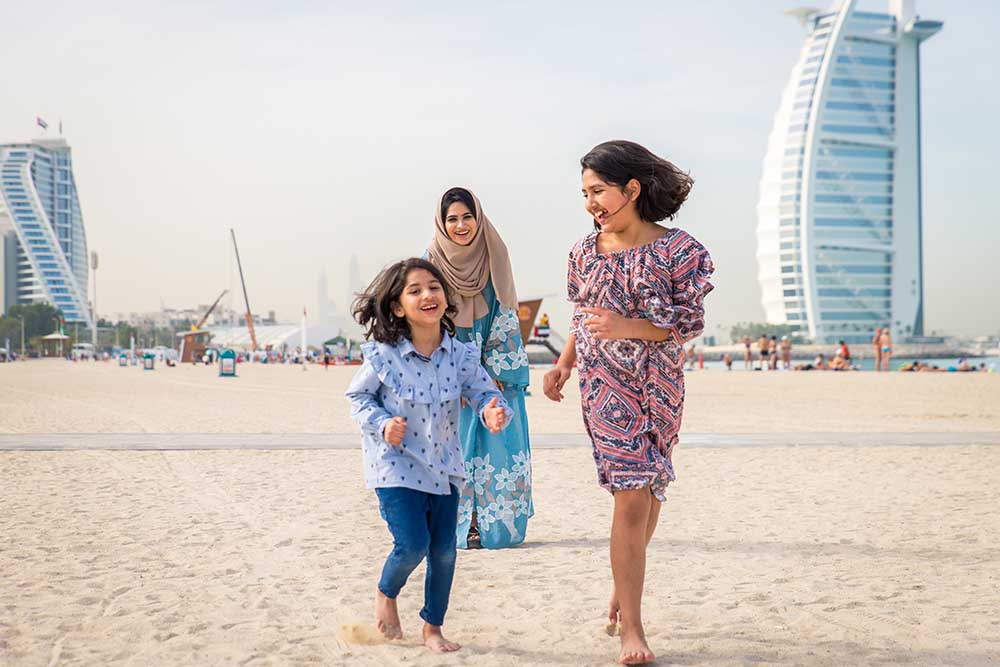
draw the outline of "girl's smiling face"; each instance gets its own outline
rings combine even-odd
[[[403,289],[398,301],[393,304],[393,312],[397,317],[405,318],[412,328],[433,327],[438,327],[444,315],[448,305],[444,287],[432,273],[422,268],[414,268],[409,271],[406,276]]]
[[[624,187],[608,183],[591,169],[584,169],[582,173],[582,187],[585,209],[599,226],[602,232],[618,232],[628,227],[637,217],[635,201],[639,193],[639,183],[633,179]]]
[[[469,245],[475,236],[477,229],[477,222],[475,216],[463,202],[454,202],[448,207],[444,222],[446,231],[449,238],[456,243],[463,246]]]

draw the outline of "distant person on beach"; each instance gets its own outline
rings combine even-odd
[[[838,350],[838,351],[830,363],[829,370],[838,371],[851,370],[851,366],[848,360],[843,356],[842,352]]]
[[[696,354],[696,345],[691,345],[687,352],[686,357],[688,368],[688,370],[694,370],[697,355]]]
[[[375,606],[376,626],[387,640],[403,638],[396,600],[412,571],[426,558],[427,562],[422,611],[424,644],[434,652],[451,652],[461,648],[444,637],[441,630],[447,610],[456,562],[455,533],[460,493],[468,477],[457,432],[460,399],[465,399],[490,433],[500,433],[512,416],[500,391],[481,365],[478,347],[455,340],[452,318],[457,312],[443,273],[424,259],[410,258],[386,268],[353,303],[352,314],[365,329],[364,360],[346,393],[351,405],[351,417],[361,426],[365,487],[376,490],[381,514],[393,537],[394,547],[385,562],[377,587]]]
[[[881,341],[882,327],[877,327],[872,339],[873,352],[875,363],[875,371],[881,371],[881,362],[882,358],[881,347]]]
[[[780,350],[782,366],[783,370],[790,370],[791,366],[792,352],[792,344],[788,336],[786,335],[782,337],[780,344]]]
[[[850,362],[851,358],[850,352],[848,346],[844,340],[839,340],[839,353],[846,361]]]
[[[770,347],[770,343],[766,334],[762,334],[757,342],[758,350],[758,360],[759,366],[758,370],[767,370],[768,364],[768,358]]]
[[[722,356],[722,360],[724,363],[727,370],[730,371],[732,370],[733,358],[729,353],[724,353]]]
[[[910,363],[900,366],[899,370],[905,372],[946,372],[946,370],[939,367],[938,366],[925,363],[918,360],[916,360]]]
[[[752,370],[752,361],[753,357],[751,347],[751,340],[748,335],[744,335],[742,339],[744,347],[744,364],[745,370]]]
[[[515,284],[507,248],[496,229],[486,216],[478,198],[466,188],[452,188],[444,193],[435,210],[435,230],[426,258],[437,267],[453,287],[457,313],[454,318],[456,339],[463,342],[474,342],[481,350],[480,362],[503,394],[513,413],[510,425],[503,433],[491,434],[471,407],[462,408],[459,426],[464,462],[475,473],[472,482],[465,487],[460,501],[456,540],[459,548],[503,548],[522,543],[525,539],[528,521],[532,515],[530,446],[524,396],[529,383],[529,363],[521,337]]]
[[[769,355],[768,353],[769,369],[772,370],[777,370],[778,366],[778,344],[776,335],[772,335],[769,341],[768,349]]]
[[[544,394],[557,403],[576,363],[578,367],[584,425],[591,438],[600,485],[612,493],[614,506],[610,543],[613,588],[609,604],[609,632],[621,631],[620,663],[633,665],[655,660],[646,640],[641,613],[647,546],[655,529],[668,485],[675,478],[672,457],[682,416],[684,388],[683,345],[701,334],[704,328],[704,297],[714,288],[709,281],[713,267],[708,251],[688,233],[656,224],[675,215],[690,191],[692,179],[674,165],[633,142],[611,141],[597,146],[581,159],[584,204],[594,223],[594,230],[576,243],[569,252],[568,295],[575,306],[567,344],[554,369],[544,375]]]
[[[880,364],[885,371],[889,371],[892,354],[892,344],[891,335],[889,327],[886,327],[881,330],[881,334],[879,339],[880,353]]]

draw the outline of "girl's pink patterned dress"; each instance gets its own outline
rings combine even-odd
[[[576,242],[569,255],[568,298],[577,305],[570,330],[575,334],[584,422],[591,440],[600,485],[610,491],[648,487],[659,500],[664,500],[667,484],[675,479],[671,457],[681,423],[684,395],[683,344],[701,334],[704,327],[703,299],[713,288],[709,280],[714,268],[707,250],[690,235],[680,229],[669,229],[665,235],[648,245],[599,255],[596,248],[597,231]],[[586,316],[579,307],[602,307],[629,318],[644,318],[672,333],[663,343],[636,339],[597,340],[581,325]]]

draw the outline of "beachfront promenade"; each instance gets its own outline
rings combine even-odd
[[[419,583],[399,604],[409,638],[400,646],[351,642],[366,637],[375,572],[390,544],[372,494],[362,488],[359,457],[342,395],[353,369],[242,366],[236,380],[220,379],[209,367],[141,370],[55,361],[0,365],[0,531],[0,665],[185,664],[386,664],[607,665],[617,653],[617,642],[602,633],[607,591],[607,534],[611,505],[595,476],[579,417],[579,397],[569,384],[565,405],[550,404],[537,390],[528,405],[535,442],[533,478],[536,511],[525,546],[510,550],[461,552],[447,626],[463,651],[443,660],[416,645]],[[652,545],[647,580],[647,627],[661,664],[988,664],[1000,661],[1000,618],[997,614],[1000,549],[1000,374],[811,374],[690,372],[685,432],[675,457],[678,474]]]

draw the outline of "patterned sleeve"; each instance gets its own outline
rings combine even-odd
[[[348,389],[345,393],[351,404],[351,417],[359,426],[363,432],[368,434],[377,441],[384,442],[384,430],[386,423],[392,419],[393,415],[384,408],[378,396],[379,392],[383,385],[378,372],[370,358],[366,357],[364,362],[355,375]]]
[[[574,310],[584,301],[583,296],[583,281],[581,261],[582,255],[582,241],[577,241],[570,250],[568,257],[567,278],[567,294],[568,300],[574,304]],[[577,329],[580,317],[571,316],[570,334],[578,334]]]
[[[714,270],[710,254],[698,241],[682,230],[655,256],[653,273],[659,275],[659,281],[655,277],[644,284],[641,297],[644,314],[656,327],[670,329],[677,343],[682,344],[702,334],[704,329],[704,297],[715,288],[709,280]]]

